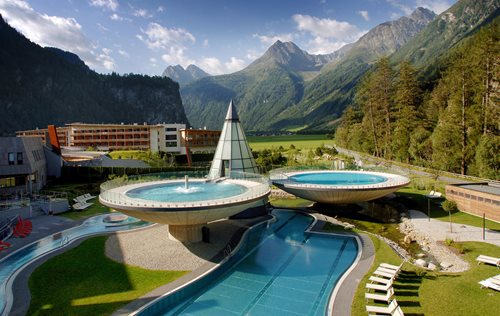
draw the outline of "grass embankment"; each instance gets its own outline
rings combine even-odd
[[[99,203],[98,196],[100,192],[100,183],[67,183],[63,184],[59,184],[46,186],[43,191],[52,192],[61,192],[66,193],[70,206],[75,203],[73,199],[81,195],[88,193],[97,197],[87,202],[94,203],[84,210],[71,210],[67,212],[59,214],[57,215],[64,217],[75,220],[78,220],[101,214],[110,212],[111,210],[107,207],[104,206]]]
[[[311,205],[314,202],[300,198],[286,198],[288,199],[280,198],[270,198],[269,201],[274,208],[290,208],[294,209],[299,208],[305,208]]]
[[[394,284],[395,296],[405,315],[497,315],[498,311],[493,306],[500,306],[500,294],[490,289],[481,289],[478,282],[492,276],[498,274],[498,269],[490,265],[477,265],[475,259],[479,254],[500,255],[499,247],[485,243],[473,242],[465,242],[461,245],[467,250],[463,258],[469,262],[471,267],[468,271],[461,273],[448,273],[430,272],[413,266],[409,264],[405,264],[402,272]],[[365,286],[371,273],[376,269],[381,262],[386,262],[398,265],[401,261],[387,245],[374,237],[370,235],[375,247],[375,261],[369,272],[361,281],[355,295],[352,307],[352,315],[366,315],[364,292],[366,292]],[[369,300],[369,305],[382,305]]]
[[[118,151],[113,151],[107,154],[113,159],[129,159],[146,160],[148,159],[148,155],[147,151],[135,150],[116,150]]]
[[[428,206],[429,201],[425,195],[428,194],[428,191],[409,187],[405,187],[396,192],[398,195],[410,198],[410,203],[406,206],[412,209],[415,209],[427,214]],[[479,227],[483,227],[483,221],[481,217],[474,216],[460,211],[452,212],[452,223],[469,225]],[[430,200],[430,216],[435,219],[448,222],[449,220],[449,213],[441,208],[440,203],[443,199]],[[486,227],[493,230],[500,231],[500,223],[488,220],[486,220]]]
[[[107,237],[101,236],[86,240],[79,246],[65,253],[51,259],[35,270],[28,281],[32,297],[28,315],[108,315],[125,304],[164,284],[169,283],[187,273],[187,271],[156,271],[148,270],[115,262],[105,256],[105,242]]]
[[[326,135],[282,135],[278,136],[253,136],[247,137],[250,146],[252,150],[257,151],[268,149],[276,148],[277,149],[281,146],[285,149],[289,149],[290,145],[294,145],[296,149],[308,150],[311,149],[313,150],[324,145],[332,145],[334,144],[333,140],[327,138]]]

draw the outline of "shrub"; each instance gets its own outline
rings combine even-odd
[[[446,211],[451,213],[452,212],[456,212],[458,210],[456,202],[449,200],[445,200],[442,204],[442,208]]]

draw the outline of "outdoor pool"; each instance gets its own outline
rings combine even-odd
[[[309,216],[292,211],[274,211],[277,221],[268,226],[262,225],[249,231],[245,236],[240,249],[235,251],[234,257],[211,273],[181,289],[152,303],[137,314],[140,315],[247,315],[325,315],[329,304],[330,296],[338,281],[355,260],[358,254],[358,245],[355,237],[304,232],[314,220]]]
[[[325,185],[340,186],[349,185],[365,185],[376,184],[381,183],[387,181],[387,178],[379,175],[363,173],[359,173],[331,172],[318,172],[316,173],[307,173],[297,174],[289,177],[290,180],[300,183],[312,184]]]

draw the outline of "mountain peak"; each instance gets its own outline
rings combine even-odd
[[[426,8],[421,7],[417,7],[408,17],[410,19],[418,23],[426,25],[436,17],[436,14],[432,11]]]
[[[210,76],[210,75],[195,65],[191,64],[184,69],[180,64],[173,66],[168,66],[161,75],[170,78],[176,81],[181,85],[188,84],[198,79],[205,77]]]

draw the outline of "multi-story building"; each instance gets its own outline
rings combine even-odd
[[[82,150],[92,147],[101,150],[146,150],[185,154],[187,147],[192,153],[199,152],[214,152],[220,135],[220,131],[186,129],[186,124],[157,124],[153,125],[143,124],[102,124],[70,123],[63,127],[57,127],[57,133],[60,146],[65,148]],[[44,143],[48,133],[48,129],[35,129],[37,130],[19,131],[15,134],[19,137],[40,137]]]
[[[40,138],[34,137],[0,137],[0,194],[9,194],[21,192],[26,193],[32,193],[38,191],[46,184],[47,178],[47,163],[43,144]]]

